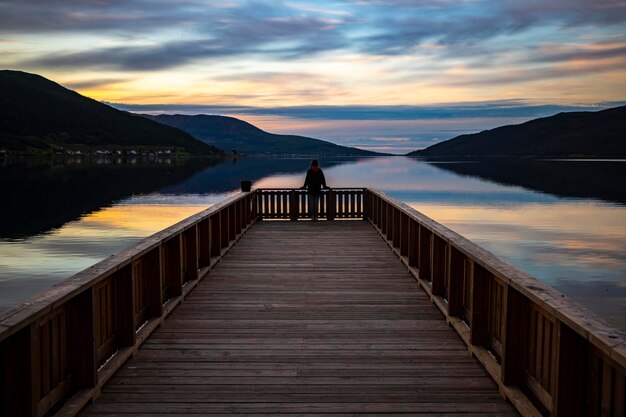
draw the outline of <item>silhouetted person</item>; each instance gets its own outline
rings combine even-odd
[[[319,206],[319,201],[322,187],[327,188],[327,187],[323,171],[319,168],[317,160],[312,160],[311,165],[307,172],[305,182],[302,188],[308,190],[309,198],[309,210],[313,221],[317,221]]]

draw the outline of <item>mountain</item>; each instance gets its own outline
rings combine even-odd
[[[208,155],[222,153],[218,149],[197,140],[187,133],[127,112],[120,111],[97,101],[83,96],[41,76],[17,71],[1,70],[0,76],[0,149],[25,153],[47,153],[56,149],[91,150],[99,149],[128,150],[132,149],[157,150],[175,150],[183,153]]]
[[[244,121],[231,117],[208,115],[163,115],[143,115],[146,117],[164,124],[178,128],[205,142],[229,151],[234,150],[242,154],[282,154],[352,156],[373,156],[378,154],[374,152],[338,145],[321,140],[300,136],[272,134],[264,131]]]
[[[554,116],[537,119],[518,125],[505,126],[473,134],[462,135],[454,138],[408,154],[408,156],[443,157],[484,156],[519,156],[596,158],[601,157],[626,157],[626,105],[597,112],[574,112],[560,113]]]

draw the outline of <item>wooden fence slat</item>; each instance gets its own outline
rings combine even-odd
[[[587,370],[587,359],[589,354],[586,342],[583,338],[561,323],[559,327],[558,350],[556,361],[564,366],[558,366],[558,373],[556,376],[556,389],[554,397],[554,417],[583,417],[587,415],[586,404],[588,379]]]
[[[409,219],[409,223],[408,246],[408,260],[409,266],[414,267],[418,267],[419,257],[419,226],[418,222],[413,219]]]
[[[12,401],[3,401],[0,405],[0,411],[4,411],[6,416],[30,416],[35,417],[37,413],[37,404],[42,395],[41,367],[40,356],[40,334],[37,322],[35,322],[16,333],[3,344],[2,357],[3,361],[2,365],[3,391],[3,399],[12,399]]]
[[[432,242],[431,275],[432,291],[433,295],[445,295],[446,264],[446,242],[436,235],[432,234]]]
[[[230,239],[229,232],[229,214],[227,208],[220,211],[220,231],[221,241],[220,252],[221,254],[221,249],[228,247]]]
[[[291,221],[296,221],[298,218],[298,201],[297,194],[295,190],[290,191],[289,213],[289,217]]]
[[[425,226],[419,225],[419,249],[418,264],[419,278],[426,281],[429,281],[431,277],[430,263],[431,255],[431,233]]]
[[[602,384],[601,393],[602,391],[601,400],[601,417],[613,417],[611,410],[612,406],[612,399],[613,377],[613,370],[609,363],[605,359],[602,364]]]
[[[147,318],[159,317],[162,316],[163,311],[162,307],[163,301],[162,288],[163,272],[162,268],[163,266],[160,248],[156,248],[144,256],[146,261],[144,271],[146,275],[145,278],[146,310]]]
[[[210,223],[209,219],[205,219],[199,223],[197,227],[198,237],[198,267],[200,268],[205,267],[210,265],[210,259],[211,255],[210,250],[211,235],[210,230]]]
[[[132,275],[132,265],[127,265],[114,274],[115,286],[115,308],[117,347],[135,346],[136,341],[136,335],[134,323],[134,298],[133,293],[134,289]]]
[[[449,253],[447,273],[448,279],[448,293],[447,297],[448,303],[448,314],[451,316],[462,316],[463,310],[464,284],[464,280],[466,273],[466,258],[455,248],[451,247]]]
[[[524,379],[524,365],[526,362],[526,352],[524,348],[528,344],[529,315],[528,300],[512,287],[507,286],[507,299],[505,312],[506,316],[506,324],[503,343],[502,368],[502,380],[505,385],[521,385]]]
[[[484,268],[474,263],[471,275],[472,289],[471,315],[470,330],[470,341],[473,345],[486,346],[488,333],[488,310],[489,282],[487,272]]]
[[[401,212],[400,219],[400,239],[399,237],[400,255],[403,256],[408,256],[408,250],[409,252],[408,244],[409,224],[407,215]]]
[[[50,358],[50,321],[46,319],[46,322],[38,326],[39,328],[40,339],[39,349],[40,355],[39,355],[41,366],[41,397],[45,397],[51,390],[51,386],[50,369],[51,365]]]
[[[198,239],[197,226],[193,226],[184,232],[182,238],[184,259],[183,280],[185,282],[198,279],[199,258],[198,257]],[[238,222],[241,217],[237,216]]]
[[[394,209],[393,212],[393,237],[392,235],[393,247],[399,249],[400,247],[401,236],[400,238],[401,227],[400,222],[401,214],[399,209]]]
[[[327,220],[331,221],[335,219],[337,210],[336,193],[335,191],[331,190],[329,190],[327,194]]]
[[[623,416],[626,414],[625,401],[626,392],[625,375],[618,373],[616,373],[614,393],[614,416]]]
[[[210,217],[210,222],[211,236],[210,249],[211,257],[219,257],[221,254],[221,220],[220,218],[221,214],[219,212]]]
[[[180,234],[175,236],[161,245],[162,273],[162,283],[166,283],[166,285],[161,285],[162,290],[161,303],[163,303],[170,298],[182,295],[183,272],[182,247],[182,237]],[[150,276],[155,273],[154,269],[145,272]],[[147,267],[150,262],[145,262]]]
[[[71,305],[69,313],[69,330],[71,342],[69,346],[69,353],[73,383],[76,388],[90,388],[95,386],[97,382],[97,368],[95,342],[94,303],[94,288],[90,287],[81,294],[74,298]]]

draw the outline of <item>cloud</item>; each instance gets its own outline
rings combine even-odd
[[[578,111],[599,110],[610,107],[612,103],[572,106],[544,104],[540,105],[528,103],[524,100],[502,100],[498,101],[462,103],[453,103],[437,105],[413,106],[307,106],[271,107],[227,106],[161,104],[143,105],[131,105],[112,103],[114,107],[127,111],[156,113],[160,112],[194,114],[228,114],[269,115],[301,119],[338,120],[427,120],[493,118],[529,118],[540,117],[566,111]]]
[[[371,17],[369,24],[373,29],[373,34],[360,37],[356,40],[360,50],[365,53],[397,55],[411,53],[417,51],[424,53],[423,47],[425,43],[446,46],[438,52],[456,57],[465,47],[477,45],[487,49],[493,46],[483,44],[502,36],[513,36],[539,28],[551,27],[556,28],[565,28],[586,25],[613,25],[620,28],[626,21],[626,9],[622,0],[533,0],[522,2],[518,0],[504,0],[500,2],[480,1],[455,2],[446,0],[438,1],[420,1],[414,2],[398,0],[394,1],[357,3],[377,11],[376,17]],[[405,8],[405,12],[398,11]]]
[[[52,3],[42,0],[11,0],[0,3],[0,33],[108,33],[120,41],[139,38],[149,40],[151,44],[140,46],[95,47],[88,50],[68,50],[23,60],[22,65],[38,65],[59,68],[98,66],[135,71],[171,68],[201,59],[255,54],[284,59],[300,58],[327,51],[354,50],[369,54],[392,55],[423,53],[426,44],[445,45],[450,55],[461,51],[453,46],[482,44],[501,35],[511,35],[548,24],[571,26],[587,24],[622,25],[626,20],[626,8],[620,0],[504,0],[498,3],[482,0],[455,1],[449,0],[410,1],[406,0],[319,2],[313,5],[304,2],[236,1],[219,4],[197,0],[180,0],[173,2],[162,0],[100,0],[96,1],[62,0]],[[176,30],[177,34],[163,40],[164,32]]]
[[[68,31],[77,30],[89,32],[95,29],[119,29],[131,31],[135,33],[179,26],[189,33],[181,40],[160,40],[156,34],[147,34],[143,44],[132,44],[121,46],[92,48],[78,51],[73,50],[57,51],[21,61],[19,65],[29,67],[66,68],[100,67],[131,71],[156,70],[177,67],[198,60],[237,56],[256,55],[264,58],[291,59],[346,47],[347,43],[340,31],[344,23],[341,19],[315,16],[282,15],[281,11],[265,4],[252,7],[219,9],[210,13],[203,11],[196,15],[170,6],[172,14],[160,3],[156,3],[155,8],[163,7],[162,14],[148,14],[145,18],[132,12],[122,15],[114,14],[102,15],[79,12],[59,14],[67,18],[58,29]],[[21,30],[36,25],[41,31],[47,25],[38,26],[36,20],[18,23]],[[179,7],[192,2],[176,2]],[[47,30],[56,30],[55,24]]]
[[[626,61],[626,43],[616,45],[608,45],[598,44],[569,46],[565,48],[558,45],[542,46],[537,55],[534,59],[538,62],[546,62],[581,61],[592,61],[618,58],[623,61]]]
[[[375,137],[370,139],[373,141],[380,142],[407,142],[411,140],[410,138],[404,137]]]

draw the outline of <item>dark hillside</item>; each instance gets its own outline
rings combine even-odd
[[[176,127],[207,143],[229,151],[234,150],[243,154],[275,154],[308,155],[357,156],[369,156],[380,155],[374,152],[338,145],[322,140],[300,136],[272,134],[264,131],[244,121],[232,117],[209,115],[164,115],[144,116],[164,124]]]
[[[185,153],[206,155],[219,153],[218,149],[200,142],[184,132],[111,107],[67,89],[39,75],[15,71],[3,70],[0,74],[0,149],[29,153],[34,152],[47,152],[53,149],[66,148],[84,149],[117,148],[127,149],[134,148],[144,148],[149,150],[164,149],[173,149]]]
[[[412,152],[408,156],[443,157],[480,156],[519,156],[585,158],[607,158],[626,157],[626,106],[595,112],[574,112],[562,113],[549,117],[537,119],[518,125],[505,126],[473,134],[462,135],[434,145],[422,150]]]

